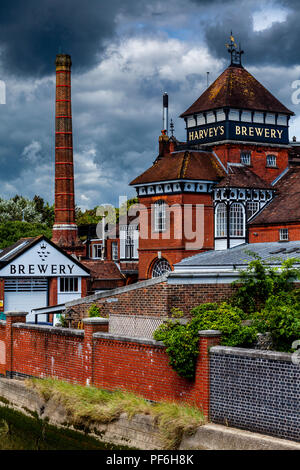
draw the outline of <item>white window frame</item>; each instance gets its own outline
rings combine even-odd
[[[155,202],[154,207],[154,232],[162,232],[166,231],[166,209],[167,205],[164,200],[160,200]]]
[[[79,293],[81,288],[80,278],[77,276],[74,276],[70,277],[60,277],[59,280],[58,293],[66,294],[73,293]],[[71,289],[73,286],[73,290]],[[63,285],[63,290],[62,288]]]
[[[245,165],[251,165],[251,151],[247,151],[241,151],[240,154],[240,162]]]
[[[113,261],[117,261],[119,259],[118,246],[118,242],[112,242],[111,247],[112,259]]]
[[[227,237],[227,207],[225,203],[220,203],[216,206],[215,219],[215,225],[216,227],[215,232],[215,236],[218,238],[223,238]]]
[[[92,247],[92,254],[93,259],[101,259],[102,257],[102,249],[103,245],[101,244],[93,244]],[[98,249],[100,252],[100,256],[96,256]]]
[[[279,229],[279,240],[282,241],[288,241],[289,239],[289,232],[288,228],[283,228]]]
[[[259,203],[258,201],[248,201],[247,204],[247,216],[248,220],[252,217],[258,212],[260,208]],[[256,207],[256,210],[253,208]],[[250,216],[249,214],[250,211]]]
[[[235,202],[230,205],[229,214],[229,234],[230,238],[244,238],[245,236],[245,210],[243,204]]]
[[[266,166],[269,167],[276,167],[277,165],[277,159],[276,155],[272,154],[268,154],[266,157]]]

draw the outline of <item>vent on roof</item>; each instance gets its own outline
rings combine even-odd
[[[300,253],[300,247],[294,247],[289,249],[283,248],[277,249],[279,250],[268,252],[271,254],[276,254],[283,253],[287,254],[294,253]]]
[[[286,253],[288,253],[299,252],[299,248],[297,246],[296,248],[292,248],[286,251]]]
[[[268,252],[271,254],[277,254],[281,253],[286,252],[286,248],[282,248],[278,249],[279,250]]]

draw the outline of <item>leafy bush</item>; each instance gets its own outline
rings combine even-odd
[[[245,249],[245,253],[250,254],[254,259],[250,261],[246,270],[240,272],[240,279],[234,282],[232,286],[239,287],[231,299],[231,303],[236,306],[249,313],[253,313],[258,309],[263,308],[268,298],[273,295],[279,295],[293,290],[293,286],[292,282],[300,278],[300,269],[294,267],[295,262],[300,261],[295,258],[291,258],[282,262],[281,268],[273,267],[268,264],[264,264],[261,258],[257,254]]]
[[[200,305],[191,310],[192,318],[191,325],[196,335],[201,330],[205,330],[209,329],[218,330],[222,332],[221,344],[228,346],[242,346],[246,347],[252,345],[255,340],[257,332],[255,327],[243,325],[241,322],[247,318],[242,310],[227,303],[225,302],[220,304],[214,303],[209,303]]]
[[[95,304],[94,304],[89,308],[88,313],[90,318],[95,317],[101,317],[101,312],[100,307]]]
[[[198,332],[201,330],[213,329],[222,331],[221,344],[229,346],[249,346],[254,342],[257,332],[255,327],[242,325],[242,321],[245,317],[243,311],[224,302],[222,304],[212,303],[208,303],[200,305],[191,311],[192,317],[191,321],[184,325],[177,321],[170,320],[160,326],[154,333],[154,339],[165,342],[166,347],[166,351],[170,359],[170,365],[176,370],[178,374],[189,379],[194,379],[196,360],[198,356]]]
[[[291,348],[293,341],[299,339],[300,335],[300,291],[282,293],[279,295],[271,295],[267,300],[263,309],[253,315],[254,325],[260,333],[270,332],[271,334],[274,349],[280,351],[293,352]]]

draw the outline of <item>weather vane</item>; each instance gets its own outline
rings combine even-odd
[[[233,36],[232,31],[231,32],[230,38],[230,42],[228,45],[226,42],[226,46],[228,50],[228,51],[231,55],[231,65],[234,65],[241,66],[241,56],[244,52],[241,48],[240,43],[239,45],[239,49],[238,47]]]

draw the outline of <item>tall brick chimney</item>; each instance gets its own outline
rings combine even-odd
[[[55,146],[55,220],[53,228],[53,236],[52,241],[71,254],[82,255],[84,248],[78,238],[78,229],[75,220],[74,170],[73,167],[73,149],[72,126],[71,93],[71,68],[72,64],[70,55],[65,54],[58,54],[56,57],[56,103]]]

